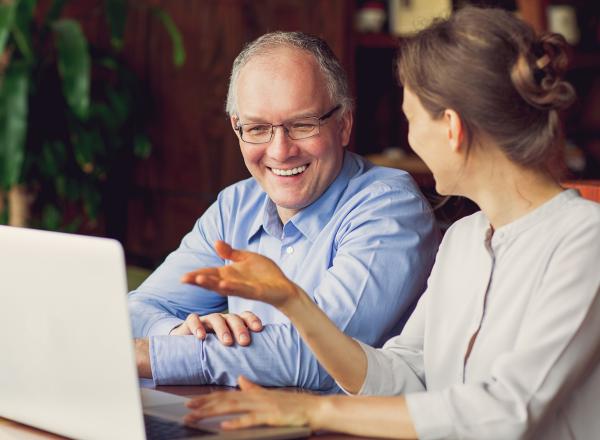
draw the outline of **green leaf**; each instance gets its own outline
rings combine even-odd
[[[62,222],[62,216],[61,212],[55,205],[51,204],[46,204],[43,209],[42,214],[42,228],[49,230],[58,230]]]
[[[6,200],[5,194],[4,194],[0,192],[0,198],[4,198],[3,203],[4,209],[0,210],[0,224],[4,225],[8,224],[9,213],[8,200]]]
[[[119,126],[125,123],[129,116],[132,109],[132,103],[127,94],[111,89],[107,90],[107,95],[108,101],[110,105],[112,117],[115,122],[115,125]]]
[[[46,17],[46,23],[51,24],[59,18],[65,5],[69,0],[54,0],[51,5],[48,13]]]
[[[34,21],[34,10],[38,0],[20,0],[17,7],[15,20],[13,28],[13,35],[16,45],[25,58],[30,62],[33,61],[34,55],[32,50],[31,35],[31,28]]]
[[[75,219],[65,226],[64,226],[63,230],[64,232],[75,233],[78,231],[83,222],[81,216],[77,216]]]
[[[12,63],[6,70],[0,89],[0,186],[7,189],[18,183],[21,177],[22,169],[25,156],[25,147],[27,124],[28,100],[29,72],[25,67],[20,64]]]
[[[98,156],[101,156],[105,150],[105,146],[102,137],[98,131],[89,129],[91,130],[82,130],[77,136],[73,143],[75,156],[77,163],[82,171],[87,174],[91,174],[95,172],[98,166]]]
[[[29,35],[29,30],[33,22],[34,16],[34,11],[37,4],[37,0],[19,0],[18,5],[16,11],[16,18],[15,23],[18,28],[25,32]]]
[[[89,185],[83,185],[81,189],[82,189],[81,194],[85,212],[89,218],[93,220],[97,219],[101,204],[102,199],[98,188],[92,187]]]
[[[170,38],[173,52],[173,62],[175,66],[179,67],[183,65],[185,61],[186,55],[181,34],[172,19],[171,16],[161,9],[153,6],[151,9],[152,14],[162,23]]]
[[[48,141],[44,143],[38,165],[42,174],[47,177],[53,179],[58,179],[64,171],[64,165],[67,158],[66,148],[63,142],[59,141],[52,142]]]
[[[126,21],[128,13],[128,0],[105,0],[105,11],[111,34],[111,42],[114,48],[120,50],[123,46],[123,40]]]
[[[134,149],[134,155],[140,158],[147,159],[150,155],[152,149],[152,145],[148,137],[142,134],[138,134],[135,138]]]
[[[0,56],[4,53],[5,46],[9,36],[9,34],[14,22],[17,0],[12,0],[7,3],[0,1]]]
[[[52,27],[56,37],[56,41],[58,52],[58,68],[62,81],[62,87],[67,103],[75,115],[80,119],[85,120],[89,114],[90,98],[90,78],[91,64],[87,41],[82,31],[80,26],[76,21],[68,19],[60,19]]]
[[[66,198],[70,201],[74,201],[80,198],[81,192],[80,186],[78,181],[72,178],[67,176],[65,180],[64,190]]]

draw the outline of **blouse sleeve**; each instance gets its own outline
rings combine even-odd
[[[358,394],[363,395],[396,395],[412,391],[420,391],[425,389],[423,354],[424,316],[427,293],[423,293],[415,309],[400,335],[388,340],[381,349],[374,348],[357,340],[366,355],[368,363],[367,374],[364,382]],[[349,393],[342,388],[343,392]]]

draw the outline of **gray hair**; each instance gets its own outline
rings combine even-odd
[[[237,114],[237,106],[236,85],[241,70],[254,56],[267,54],[274,49],[282,47],[290,47],[305,51],[313,55],[315,60],[324,76],[328,93],[331,100],[341,106],[339,116],[352,111],[353,107],[353,101],[350,95],[347,76],[338,59],[325,41],[318,37],[299,32],[283,32],[279,31],[266,34],[246,45],[234,61],[230,78],[225,110],[229,116]]]

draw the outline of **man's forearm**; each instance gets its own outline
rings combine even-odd
[[[238,376],[243,375],[256,382],[268,386],[295,386],[317,390],[330,390],[336,385],[320,366],[307,345],[303,344],[298,334],[290,324],[268,324],[261,332],[252,334],[252,343],[246,347],[236,344],[232,346],[225,346],[211,333],[202,341],[194,336],[151,336],[150,351],[153,378],[158,385],[172,384],[190,385],[195,384],[214,384],[236,386]]]

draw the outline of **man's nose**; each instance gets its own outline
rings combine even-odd
[[[268,153],[272,158],[282,162],[286,160],[287,158],[292,157],[297,154],[297,148],[295,143],[296,142],[289,138],[286,128],[283,126],[273,126],[273,137],[268,148]]]

